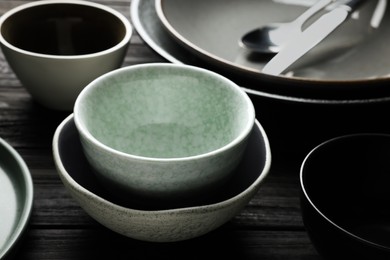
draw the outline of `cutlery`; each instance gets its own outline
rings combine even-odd
[[[241,40],[241,45],[252,51],[262,53],[275,53],[279,52],[281,47],[286,43],[289,38],[302,32],[302,27],[305,22],[324,8],[334,0],[319,0],[302,14],[292,22],[284,23],[272,23],[256,29],[249,32],[244,35]]]
[[[338,6],[322,16],[301,33],[295,36],[282,48],[280,52],[273,57],[263,68],[262,73],[274,75],[278,75],[282,73],[296,61],[319,43],[324,39],[346,20],[362,3],[367,2],[364,0],[352,0],[344,4]]]

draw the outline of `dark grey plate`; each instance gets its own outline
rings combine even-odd
[[[0,259],[10,254],[11,251],[19,240],[28,223],[32,208],[33,198],[33,185],[31,176],[28,168],[19,154],[7,143],[2,139],[0,139]]]
[[[253,57],[251,52],[240,46],[239,42],[242,35],[251,30],[271,22],[290,22],[307,8],[310,1],[296,1],[244,0],[240,1],[232,0],[156,0],[157,13],[163,25],[173,37],[177,41],[195,54],[212,62],[218,63],[222,66],[230,66],[245,73],[261,74],[261,69],[268,60],[268,56]],[[387,16],[382,20],[379,28],[375,29],[369,24],[376,7],[376,0],[369,3],[359,9],[359,14],[351,17],[333,33],[313,52],[307,55],[311,59],[291,70],[292,77],[301,77],[314,80],[332,81],[337,80],[363,80],[375,77],[387,77],[390,71],[390,52],[384,43],[389,41],[388,25],[389,21]]]
[[[322,68],[325,63],[319,63],[315,66],[310,65],[311,76],[293,77],[264,75],[259,71],[252,71],[247,68],[241,68],[236,62],[232,62],[211,53],[207,50],[203,54],[181,42],[168,31],[160,20],[155,8],[155,1],[147,1],[133,0],[131,7],[131,16],[134,27],[147,44],[159,54],[170,62],[195,65],[211,69],[228,77],[235,81],[254,95],[263,96],[296,102],[322,103],[361,103],[382,101],[390,96],[390,92],[386,86],[389,79],[386,75],[388,68],[378,65],[378,68],[372,67],[367,61],[367,52],[361,52],[365,58],[361,58],[359,63],[355,62],[348,68],[340,64],[334,66],[334,59],[330,59],[326,66],[333,71],[338,73],[348,69],[349,76],[351,71],[362,79],[347,78],[341,79],[335,76],[331,76],[331,72],[318,78],[312,75],[323,73]],[[341,39],[337,38],[343,31],[337,33],[335,40],[331,39],[318,50],[329,48],[335,45],[347,47],[349,51],[344,55],[348,56],[356,50],[357,46],[372,46],[369,44],[361,44],[367,42],[367,38],[362,39],[360,34],[353,44],[356,48],[340,44]],[[293,18],[303,11],[305,7],[296,5],[293,9],[289,4],[287,13],[283,13],[285,21]],[[390,17],[386,16],[378,30],[368,29],[362,33],[376,36],[387,28],[384,25]],[[270,1],[255,1],[259,3],[267,2],[269,7],[274,13],[273,19],[280,19],[280,12],[276,15],[275,7],[283,4],[269,3]],[[207,3],[210,8],[217,8],[220,0],[214,0]],[[239,4],[247,8],[245,3],[254,2],[246,0],[233,2],[229,6]],[[376,44],[387,53],[383,41],[369,40]],[[259,24],[271,21],[269,16],[258,15],[261,19]],[[372,1],[364,8],[373,10],[377,1]],[[375,71],[375,75],[371,77],[366,76],[362,72],[362,68],[368,73]],[[250,55],[253,63],[258,63],[259,56]],[[228,47],[219,45],[216,49],[225,52]],[[202,34],[210,31],[197,31],[197,35],[203,36],[198,39],[205,39]],[[196,0],[190,6],[196,7],[205,1],[201,0],[198,5]],[[312,72],[318,64],[320,73]],[[263,63],[271,57],[260,57]],[[227,7],[223,10],[213,10],[217,13],[223,13]],[[356,21],[352,21],[350,26],[356,27]],[[337,53],[333,51],[331,56],[334,58]],[[321,51],[316,50],[317,59]],[[217,19],[228,19],[224,16]],[[237,40],[232,41],[236,46]],[[307,70],[303,66],[301,71]],[[209,19],[210,23],[215,17]],[[309,62],[307,58],[303,63]],[[178,14],[181,18],[183,13]]]

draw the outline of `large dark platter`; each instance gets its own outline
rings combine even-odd
[[[389,41],[388,37],[389,19],[382,1],[370,1],[364,5],[333,33],[295,64],[286,75],[270,76],[261,72],[262,68],[271,56],[252,53],[239,45],[240,37],[248,31],[265,24],[273,22],[287,22],[292,20],[305,10],[311,3],[306,1],[273,1],[265,0],[261,1],[247,0],[241,1],[227,0],[202,0],[198,1],[184,0],[156,0],[156,11],[163,27],[169,36],[195,56],[239,81],[244,85],[251,83],[252,89],[278,94],[283,94],[300,97],[327,99],[358,99],[388,95],[387,89],[383,84],[389,80],[389,58],[390,53],[385,43]]]
[[[292,95],[284,93],[275,93],[266,91],[267,88],[272,88],[276,83],[269,79],[257,80],[253,83],[237,79],[229,72],[213,66],[193,54],[174,40],[163,27],[156,13],[154,1],[133,0],[131,6],[131,17],[134,27],[143,40],[155,51],[169,62],[189,64],[211,69],[244,84],[243,88],[248,93],[255,105],[257,117],[264,127],[269,137],[274,157],[274,165],[283,167],[291,162],[298,168],[306,153],[319,143],[335,136],[353,132],[383,132],[390,131],[390,127],[386,115],[390,107],[390,94],[382,95],[381,91],[375,91],[376,88],[384,89],[379,85],[371,89],[375,97],[366,96],[357,98],[348,97],[341,95],[334,98],[324,96],[320,91],[313,96],[306,96],[299,92]],[[353,84],[355,90],[360,87]],[[286,87],[291,86],[286,81]],[[264,87],[265,90],[258,90]],[[365,88],[364,84],[360,85]]]

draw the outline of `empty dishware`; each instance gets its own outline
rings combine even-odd
[[[132,28],[127,18],[117,11],[107,6],[87,1],[60,0],[48,1],[44,0],[24,4],[10,10],[0,17],[0,44],[4,54],[10,66],[23,85],[37,102],[48,108],[60,110],[72,110],[76,97],[87,84],[98,76],[121,66],[132,34]]]
[[[262,69],[269,60],[269,55],[261,55],[239,47],[237,42],[248,31],[274,22],[291,21],[304,12],[315,1],[265,1],[205,0],[156,0],[149,5],[143,2],[139,7],[150,9],[144,14],[144,25],[148,35],[140,34],[149,43],[158,37],[158,44],[152,48],[165,57],[169,56],[164,51],[173,54],[169,60],[193,64],[198,61],[200,65],[215,71],[233,80],[238,84],[255,93],[273,94],[321,101],[333,99],[341,100],[364,99],[369,95],[379,97],[387,96],[389,91],[385,84],[388,79],[388,70],[390,61],[386,47],[388,23],[387,17],[389,5],[383,4],[384,1],[366,1],[352,17],[346,21],[307,55],[289,68],[289,73],[282,76],[272,76],[262,73]],[[151,9],[156,9],[155,15]],[[133,23],[139,29],[139,24]],[[153,16],[157,16],[152,23]],[[311,23],[311,18],[307,25]]]
[[[355,134],[332,139],[321,144],[311,151],[302,164],[300,177],[302,192],[301,200],[303,220],[308,233],[314,245],[320,254],[329,259],[390,259],[390,191],[389,187],[390,179],[390,134]]]
[[[271,152],[266,134],[260,123],[256,121],[254,128],[249,138],[248,146],[241,162],[232,177],[220,191],[202,201],[193,201],[182,206],[173,208],[162,205],[151,207],[147,205],[124,202],[111,194],[99,182],[85,157],[81,145],[78,132],[74,123],[73,115],[69,115],[58,127],[53,138],[53,145],[54,161],[60,177],[66,188],[73,197],[88,214],[104,226],[120,234],[136,239],[155,242],[168,242],[179,241],[194,238],[205,234],[219,227],[229,221],[244,208],[251,199],[260,189],[269,172],[271,161]]]
[[[123,197],[133,197],[138,196],[144,200],[154,203],[170,201],[184,200],[188,197],[207,196],[228,179],[240,161],[255,120],[255,113],[253,105],[246,93],[233,82],[213,72],[192,66],[156,63],[131,66],[116,70],[101,76],[92,82],[81,92],[76,101],[74,109],[75,121],[87,158],[104,185],[112,191]]]

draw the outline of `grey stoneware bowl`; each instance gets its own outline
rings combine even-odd
[[[162,63],[150,63],[122,68],[103,75],[86,86],[77,98],[74,109],[75,123],[79,133],[83,149],[88,160],[98,177],[107,188],[122,198],[137,196],[151,203],[170,202],[175,203],[179,199],[205,196],[219,188],[228,180],[240,161],[244,152],[255,121],[255,113],[253,105],[247,94],[233,82],[213,72],[193,66]]]
[[[132,26],[126,17],[119,12],[107,6],[89,1],[71,0],[40,0],[22,4],[5,12],[0,19],[0,45],[6,59],[13,71],[35,101],[48,108],[58,110],[72,111],[76,99],[81,90],[90,82],[97,77],[105,73],[118,68],[122,65],[132,34]]]
[[[168,242],[179,241],[194,238],[205,234],[221,226],[230,220],[241,211],[258,191],[266,178],[271,166],[271,153],[267,137],[261,125],[256,121],[254,129],[249,138],[249,142],[243,158],[241,162],[231,178],[220,191],[201,200],[194,200],[181,207],[171,208],[162,205],[158,208],[143,205],[141,200],[137,203],[131,203],[119,199],[106,190],[97,179],[86,159],[82,149],[78,133],[73,120],[73,115],[69,115],[58,127],[53,137],[53,151],[55,164],[59,175],[67,190],[85,211],[92,217],[106,227],[118,233],[128,237],[140,240],[156,242]]]
[[[390,134],[355,134],[335,138],[325,142],[318,146],[309,153],[302,165],[300,177],[302,192],[301,200],[303,220],[310,238],[320,254],[327,259],[373,259],[377,260],[390,259]]]

